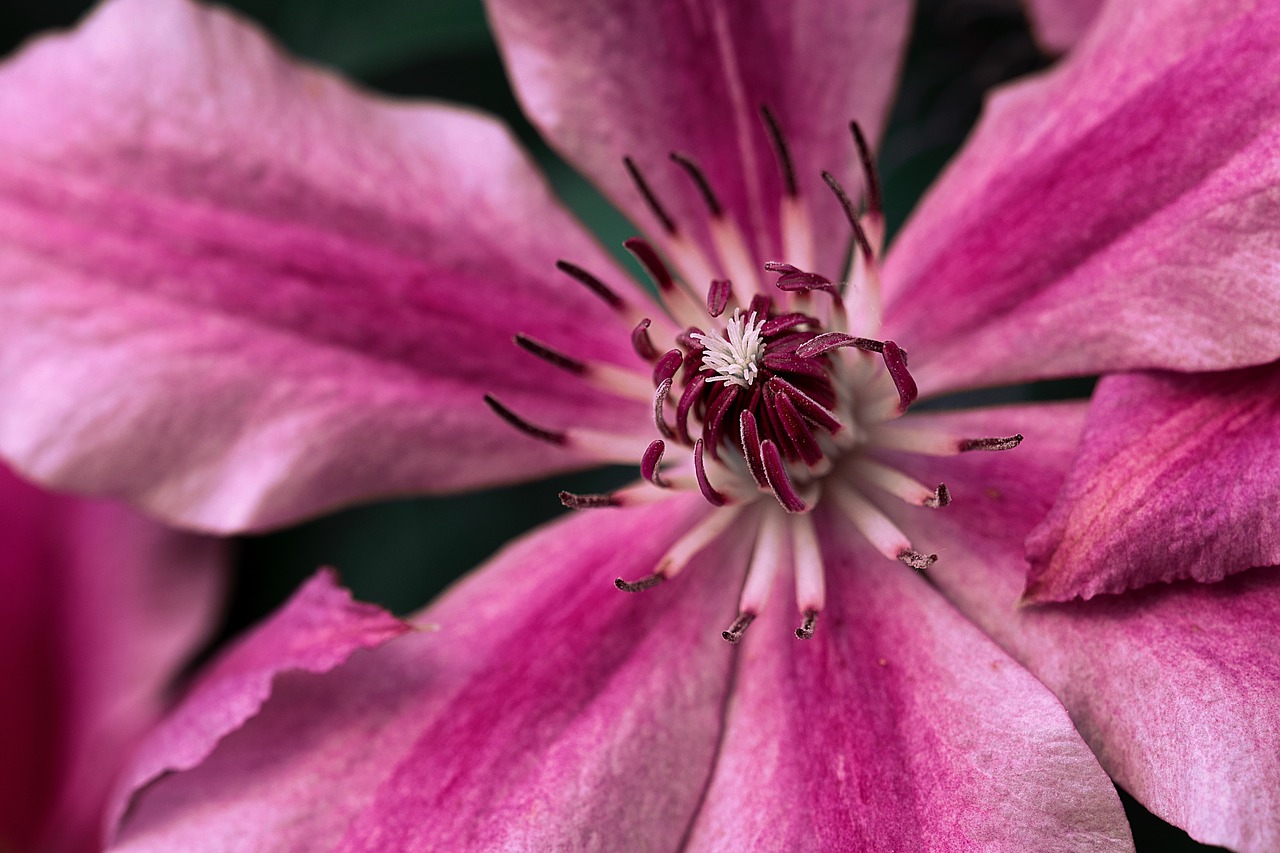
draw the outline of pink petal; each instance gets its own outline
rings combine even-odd
[[[746,233],[756,265],[781,260],[803,265],[802,259],[782,257],[778,234],[782,180],[760,112],[761,105],[772,109],[791,149],[799,189],[815,225],[819,270],[837,276],[850,236],[839,207],[818,178],[825,168],[856,189],[858,166],[847,122],[856,118],[874,141],[880,135],[905,42],[911,6],[896,0],[809,0],[726,4],[704,0],[627,0],[605,4],[560,0],[490,0],[488,8],[517,92],[532,120],[567,158],[584,172],[639,225],[657,236],[661,227],[622,167],[624,155],[632,157],[680,228],[707,247],[707,208],[685,173],[667,158],[672,151],[692,157],[701,165],[721,204]]]
[[[174,533],[113,504],[84,501],[43,492],[0,468],[0,681],[4,694],[0,707],[0,848],[60,852],[101,850],[103,814],[109,790],[130,749],[159,714],[173,679],[213,626],[222,592],[222,549],[212,540]]]
[[[1131,0],[1110,4],[1087,39],[1053,73],[997,93],[975,135],[922,204],[892,249],[885,268],[886,336],[908,349],[923,393],[1044,377],[1141,368],[1212,370],[1269,362],[1280,356],[1280,291],[1275,286],[1274,260],[1280,244],[1280,50],[1280,6],[1221,0],[1186,0],[1157,4]]]
[[[1038,42],[1051,53],[1062,53],[1074,46],[1081,38],[1104,5],[1104,0],[1023,0],[1029,19]]]
[[[782,577],[768,608],[747,633],[720,759],[692,837],[692,849],[777,850],[877,850],[892,838],[894,849],[1010,851],[1072,851],[1133,850],[1128,825],[1116,791],[1052,694],[909,570],[888,561],[829,517],[824,534],[830,598],[811,641],[797,641],[790,578]]]
[[[1257,569],[1211,585],[1184,583],[1069,604],[1018,607],[1025,571],[1021,545],[1024,532],[1046,512],[1069,465],[1084,410],[1076,406],[986,412],[966,418],[963,429],[1013,427],[1027,436],[1017,451],[932,460],[927,470],[953,487],[954,502],[921,525],[902,513],[896,517],[912,530],[943,555],[929,573],[937,587],[1057,694],[1107,772],[1150,810],[1204,842],[1242,851],[1271,851],[1280,847],[1280,661],[1273,637],[1280,620],[1280,575],[1273,569]]]
[[[118,848],[125,850],[191,850],[267,847],[273,850],[388,849],[545,849],[560,844],[662,849],[676,846],[697,805],[712,762],[733,653],[716,631],[732,617],[734,583],[740,583],[745,554],[740,546],[708,552],[672,581],[640,595],[619,592],[611,581],[648,574],[671,541],[706,511],[699,495],[640,508],[594,511],[547,528],[511,546],[421,616],[424,629],[359,656],[324,676],[282,675],[260,714],[230,736],[195,770],[165,777],[136,798]]]
[[[445,490],[512,480],[584,463],[596,454],[541,445],[501,421],[482,401],[485,391],[542,426],[640,430],[648,421],[648,405],[589,390],[581,380],[516,349],[511,336],[521,330],[576,357],[644,367],[629,350],[630,322],[552,266],[563,255],[607,277],[615,268],[558,205],[505,128],[468,110],[375,99],[320,71],[291,64],[254,29],[228,14],[179,0],[113,0],[71,35],[40,40],[0,71],[0,332],[0,449],[42,481],[89,492],[118,494],[184,524],[216,530],[258,529],[373,495]],[[636,301],[644,298],[619,275],[611,282]]]
[[[1276,474],[1280,466],[1280,364],[1237,371],[1193,376],[1165,373],[1130,375],[1104,378],[1094,396],[1080,454],[1050,515],[1032,534],[1027,545],[1031,565],[1024,597],[1033,602],[1065,601],[1183,579],[1212,582],[1251,567],[1280,564],[1280,514],[1276,506]]]

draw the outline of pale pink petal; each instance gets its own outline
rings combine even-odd
[[[372,495],[445,490],[511,480],[584,463],[596,456],[538,444],[495,417],[481,399],[487,391],[543,427],[640,428],[649,421],[648,406],[606,394],[514,347],[511,335],[522,330],[577,357],[643,366],[629,350],[630,322],[553,267],[562,254],[608,277],[613,267],[559,206],[527,158],[498,123],[465,110],[374,99],[324,72],[291,64],[254,28],[226,13],[179,0],[111,0],[72,35],[39,40],[0,71],[0,448],[37,479],[78,490],[121,495],[161,515],[201,528],[224,530],[264,527]],[[644,298],[617,275],[611,282],[630,298]]]
[[[878,850],[891,838],[895,849],[947,851],[1113,851],[1134,849],[1117,792],[1053,695],[907,568],[876,553],[836,518],[821,519],[830,597],[811,641],[795,638],[796,615],[789,577],[782,577],[768,608],[747,633],[719,761],[692,839],[692,849],[771,850]]]
[[[1280,356],[1280,290],[1274,283],[1280,239],[1280,5],[1226,0],[1184,0],[1155,4],[1139,0],[1112,2],[1086,38],[1054,72],[995,94],[974,136],[922,204],[893,247],[885,270],[886,334],[911,351],[912,369],[924,393],[1043,377],[1142,368],[1213,370],[1270,362]]]
[[[699,162],[722,205],[746,235],[756,262],[784,260],[803,265],[801,258],[782,258],[778,232],[782,180],[760,112],[762,105],[772,109],[790,146],[800,191],[815,226],[819,270],[835,277],[850,239],[847,223],[818,175],[830,169],[851,188],[858,187],[857,161],[847,122],[858,119],[872,140],[880,138],[909,25],[910,4],[893,0],[822,0],[726,2],[722,0],[626,0],[604,4],[562,0],[491,0],[487,5],[515,87],[532,120],[569,161],[581,169],[640,226],[658,238],[662,229],[622,167],[624,155],[632,157],[682,231],[707,246],[707,208],[688,176],[667,157],[677,151]]]
[[[53,495],[26,483],[0,467],[0,686],[0,849],[85,853],[101,848],[104,811],[109,790],[135,742],[160,713],[173,679],[213,626],[222,596],[222,548],[214,541],[169,531],[116,505]]]
[[[1258,853],[1280,849],[1280,655],[1273,638],[1280,619],[1280,572],[1259,568],[1210,585],[1187,582],[1066,604],[1017,606],[1026,573],[1021,544],[1026,531],[1046,513],[1070,463],[1084,408],[1073,406],[986,412],[945,422],[970,431],[1009,426],[1027,435],[1022,447],[1007,453],[971,454],[914,468],[919,477],[927,471],[953,486],[954,503],[919,524],[919,515],[899,514],[898,519],[941,555],[928,574],[946,595],[1057,694],[1108,773],[1160,818],[1183,828],[1200,841]]]
[[[1036,40],[1050,53],[1062,53],[1074,46],[1081,38],[1104,4],[1104,0],[1023,0]]]
[[[1105,378],[1095,392],[1079,455],[1053,510],[1027,541],[1027,555],[1031,562],[1024,596],[1032,602],[1063,601],[1138,588],[1149,583],[1189,579],[1210,583],[1247,568],[1280,564],[1280,508],[1276,505],[1280,450],[1280,364],[1243,370],[1190,376],[1170,373],[1138,374]]]
[[[274,851],[353,849],[547,849],[558,845],[640,849],[674,849],[692,817],[713,759],[733,653],[717,632],[730,618],[746,554],[738,544],[706,553],[675,579],[643,594],[620,593],[611,581],[648,574],[671,542],[707,511],[699,495],[636,509],[594,511],[567,520],[519,541],[421,615],[422,630],[358,655],[326,675],[284,674],[260,714],[226,738],[197,769],[161,779],[137,797],[118,844],[121,850],[200,850],[269,848]]]

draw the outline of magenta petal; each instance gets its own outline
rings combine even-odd
[[[1094,395],[1079,455],[1051,513],[1028,539],[1027,552],[1031,565],[1024,597],[1033,602],[1064,601],[1182,579],[1212,582],[1251,567],[1280,564],[1280,511],[1276,478],[1280,462],[1280,364],[1257,368],[1193,376],[1165,373],[1118,376],[1104,379]]]
[[[910,6],[896,0],[806,0],[725,4],[706,0],[626,0],[604,4],[566,0],[490,0],[488,7],[516,88],[529,115],[550,141],[650,233],[659,235],[659,224],[628,177],[622,158],[631,156],[679,227],[706,243],[707,207],[684,172],[667,158],[674,151],[698,161],[719,201],[747,235],[757,264],[779,259],[777,239],[782,181],[759,108],[769,106],[789,144],[800,191],[814,219],[820,271],[837,275],[850,236],[838,208],[817,177],[826,168],[853,182],[857,160],[847,122],[856,118],[873,141],[880,136],[906,36]],[[698,292],[710,282],[693,282]]]
[[[929,571],[931,579],[951,600],[1055,692],[1109,774],[1159,817],[1183,828],[1200,841],[1258,853],[1280,849],[1280,652],[1273,640],[1280,617],[1280,575],[1272,568],[1253,570],[1212,585],[1184,583],[1066,604],[1018,607],[1025,575],[1022,534],[1047,511],[1069,466],[1083,406],[993,411],[944,421],[968,430],[1004,425],[1026,433],[1018,451],[930,460],[915,470],[943,478],[954,491],[954,503],[919,524],[919,513],[895,515],[904,528],[930,538],[944,556]]]
[[[592,454],[538,445],[497,418],[482,400],[487,391],[541,426],[645,430],[647,406],[589,390],[579,378],[517,350],[511,339],[519,331],[576,358],[643,367],[628,348],[630,321],[553,266],[565,256],[608,278],[617,269],[557,204],[533,166],[501,125],[469,110],[408,104],[367,96],[324,72],[291,64],[252,27],[231,15],[179,0],[117,0],[106,4],[72,35],[41,39],[0,70],[0,441],[0,450],[42,481],[82,491],[122,495],[165,517],[216,531],[264,527],[370,496],[444,490],[512,480],[588,462]],[[630,299],[645,298],[619,274],[609,282]]]
[[[1105,0],[1024,0],[1024,4],[1037,39],[1044,48],[1053,53],[1061,53],[1071,48],[1079,41],[1103,6]]]
[[[1142,368],[1212,370],[1266,363],[1280,357],[1280,290],[1275,287],[1275,256],[1280,247],[1280,171],[1275,157],[1280,131],[1280,6],[1225,0],[1181,0],[1167,3],[1111,2],[1088,37],[1053,73],[997,93],[976,133],[897,239],[884,270],[885,334],[908,348],[923,393],[1043,377]]]
[[[0,723],[0,849],[79,853],[101,849],[103,817],[109,790],[136,741],[158,717],[174,678],[212,628],[222,596],[222,548],[212,540],[172,532],[113,504],[85,501],[43,492],[0,468]]]
[[[830,596],[811,640],[799,641],[794,634],[796,611],[785,572],[768,607],[747,633],[720,758],[692,839],[692,849],[775,850],[877,850],[890,838],[899,850],[1074,851],[1133,850],[1128,825],[1114,788],[1052,694],[910,571],[888,563],[837,519],[820,519]]]
[[[716,630],[733,617],[733,585],[740,582],[746,556],[739,546],[707,552],[676,578],[639,595],[619,592],[612,579],[649,574],[669,544],[707,510],[699,496],[685,496],[647,507],[578,514],[517,542],[420,616],[424,627],[321,676],[280,676],[262,712],[224,740],[198,768],[161,779],[137,797],[118,846],[123,850],[294,849],[553,849],[559,845],[646,849],[674,849],[692,817],[711,767],[733,655]]]

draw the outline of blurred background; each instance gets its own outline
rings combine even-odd
[[[320,565],[334,565],[356,596],[403,614],[415,610],[517,535],[564,512],[556,496],[559,490],[595,493],[633,479],[635,471],[616,468],[457,497],[395,501],[350,509],[293,528],[237,540],[236,576],[222,631],[206,657],[230,637],[274,609]],[[397,95],[442,99],[474,105],[497,115],[511,125],[544,168],[560,196],[628,267],[633,263],[619,244],[637,231],[541,142],[513,99],[479,0],[235,0],[226,3],[262,24],[295,55],[335,69],[373,89]],[[1052,60],[1037,48],[1017,0],[921,0],[898,96],[880,152],[890,237],[965,137],[979,113],[985,91],[1003,81],[1048,66]],[[83,0],[4,0],[0,5],[0,54],[7,54],[34,32],[73,24],[92,4]],[[1213,851],[1149,814],[1122,792],[1139,851]],[[1072,382],[1009,390],[1001,399],[1043,399],[1088,395],[1090,382]]]

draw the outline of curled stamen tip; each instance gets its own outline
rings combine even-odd
[[[566,491],[559,491],[559,500],[566,508],[578,510],[621,506],[622,502],[616,494],[609,493],[580,495]]]
[[[635,593],[649,589],[658,585],[667,580],[666,575],[659,571],[632,582],[625,581],[622,577],[615,578],[615,586],[618,590],[626,592]]]
[[[960,452],[979,451],[1001,451],[1013,449],[1019,446],[1024,437],[1021,433],[1008,437],[982,438],[960,440],[958,448]]]
[[[939,483],[933,495],[925,498],[922,505],[928,508],[941,508],[947,506],[951,503],[951,497],[948,489],[945,483]]]
[[[739,614],[729,628],[722,632],[723,639],[732,644],[737,644],[741,639],[746,630],[755,619],[756,614],[748,612],[744,612]]]
[[[905,564],[910,567],[917,570],[924,570],[930,567],[937,559],[937,554],[925,555],[912,549],[907,548],[898,553],[898,559]]]
[[[806,640],[813,638],[817,617],[818,618],[818,611],[810,609],[803,612],[804,620],[803,625],[795,630],[795,637]]]

